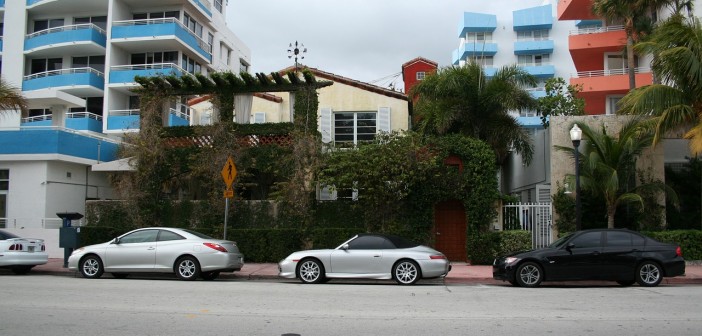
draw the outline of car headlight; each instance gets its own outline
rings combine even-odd
[[[515,263],[520,260],[519,258],[515,257],[509,257],[505,258],[505,260],[506,265],[507,264],[511,264]]]

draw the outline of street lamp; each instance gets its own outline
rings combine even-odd
[[[301,42],[298,46],[298,41],[295,41],[294,46],[291,42],[287,51],[288,53],[288,58],[290,59],[294,57],[295,63],[295,71],[298,71],[298,56],[300,56],[300,59],[304,59],[307,51],[307,48]]]
[[[582,134],[582,130],[575,123],[570,131],[570,137],[572,141],[574,147],[575,165],[575,176],[576,210],[576,230],[581,230],[581,213],[580,188],[579,165],[579,147],[581,140]]]

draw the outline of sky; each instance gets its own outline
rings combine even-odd
[[[451,52],[459,46],[458,28],[465,11],[495,13],[501,9],[519,6],[515,9],[541,5],[544,0],[229,0],[227,11],[228,25],[234,32],[251,50],[251,71],[269,73],[293,65],[295,60],[287,58],[290,43],[302,43],[308,49],[304,59],[297,60],[302,64],[349,78],[386,87],[391,83],[388,77],[400,74],[402,64],[417,57],[423,57],[436,62],[442,67],[451,65]],[[395,85],[402,84],[400,75]]]

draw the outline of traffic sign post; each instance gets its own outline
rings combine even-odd
[[[236,167],[233,160],[231,156],[229,156],[221,172],[222,176],[227,188],[224,193],[225,203],[225,211],[224,222],[223,239],[227,240],[226,239],[227,235],[228,217],[229,203],[229,199],[234,197],[234,191],[232,187],[234,181],[236,177],[237,173]]]

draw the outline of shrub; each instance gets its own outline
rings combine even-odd
[[[513,252],[531,249],[531,234],[529,231],[517,230],[511,230],[507,231],[500,231],[482,232],[469,234],[467,241],[468,258],[473,265],[488,265],[492,263],[496,257]]]

